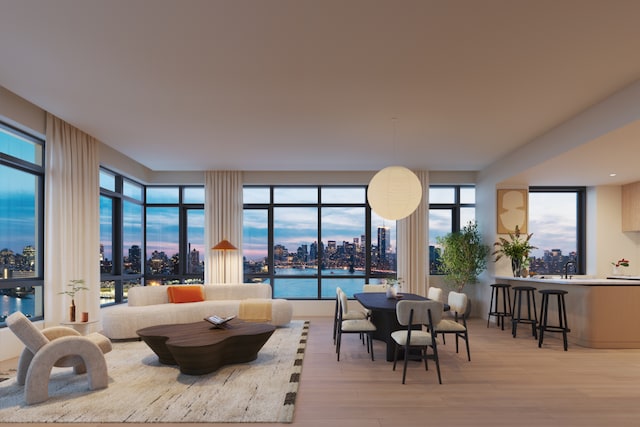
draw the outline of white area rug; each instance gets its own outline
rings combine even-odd
[[[309,322],[293,321],[288,327],[278,328],[260,351],[257,360],[244,364],[228,365],[210,374],[195,376],[181,374],[177,367],[160,364],[155,354],[142,342],[118,342],[113,344],[114,350],[106,355],[110,380],[108,389],[89,391],[86,375],[74,375],[72,368],[54,368],[49,385],[49,401],[28,407],[24,402],[23,388],[15,383],[15,377],[0,383],[0,422],[239,422],[291,422],[307,338]]]

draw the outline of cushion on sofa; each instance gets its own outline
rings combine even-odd
[[[202,285],[178,285],[176,286],[168,286],[167,289],[168,297],[170,303],[183,303],[204,301],[204,293]]]

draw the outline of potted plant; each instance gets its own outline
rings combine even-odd
[[[459,231],[450,233],[442,237],[437,238],[438,244],[442,246],[442,250],[438,271],[444,274],[447,281],[454,286],[457,292],[461,292],[466,284],[476,283],[479,275],[486,269],[487,257],[489,253],[489,247],[483,244],[476,222],[470,222]]]
[[[518,226],[516,226],[514,233],[508,233],[509,241],[501,236],[497,242],[494,243],[495,251],[491,254],[495,256],[494,262],[496,262],[504,256],[507,256],[511,261],[512,270],[514,277],[521,277],[524,268],[528,265],[530,251],[538,248],[529,243],[533,233],[526,234],[524,238],[521,238],[521,233]]]
[[[71,297],[71,304],[69,308],[69,314],[70,322],[75,322],[76,313],[75,298],[76,293],[82,290],[86,290],[90,289],[84,286],[84,280],[71,280],[69,284],[67,285],[68,289],[64,291],[58,293],[67,295]]]

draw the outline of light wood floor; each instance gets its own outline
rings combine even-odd
[[[467,361],[464,353],[456,355],[454,341],[450,339],[440,349],[443,384],[438,386],[434,364],[430,362],[430,370],[425,372],[423,364],[411,361],[406,385],[401,385],[401,370],[392,372],[391,363],[384,361],[384,348],[382,342],[375,342],[375,363],[369,359],[365,349],[355,335],[344,335],[341,361],[337,363],[331,337],[331,318],[311,318],[310,332],[293,425],[309,427],[394,427],[398,426],[421,427],[430,425],[471,426],[640,426],[640,350],[597,350],[570,346],[568,352],[563,352],[561,340],[553,334],[540,349],[524,325],[515,340],[507,330],[502,331],[494,325],[486,329],[486,319],[472,319],[470,323],[471,362]],[[254,424],[258,426],[277,426],[282,424]],[[235,424],[220,424],[220,426],[239,426]],[[5,362],[0,369],[8,368]],[[179,424],[186,427],[192,424]]]

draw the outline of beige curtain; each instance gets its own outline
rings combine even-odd
[[[207,171],[205,175],[205,220],[206,228],[205,247],[208,252],[205,264],[205,283],[239,283],[243,282],[242,263],[243,185],[243,176],[241,171]],[[220,251],[210,249],[223,239],[227,240],[237,248],[237,250]]]
[[[428,198],[429,182],[427,170],[415,172],[421,183],[423,191],[423,197],[416,211],[408,217],[397,222],[397,276],[404,280],[403,289],[404,291],[426,296],[428,287],[429,260],[428,245]]]
[[[89,312],[90,319],[98,319],[100,306],[99,235],[99,177],[98,144],[97,140],[47,112],[46,125],[45,170],[45,262],[44,271],[45,293],[45,321],[54,325],[68,318],[68,309],[71,300],[68,296],[59,294],[67,289],[68,283],[72,280],[84,280],[89,290],[79,292],[75,298],[78,320],[82,311]]]

